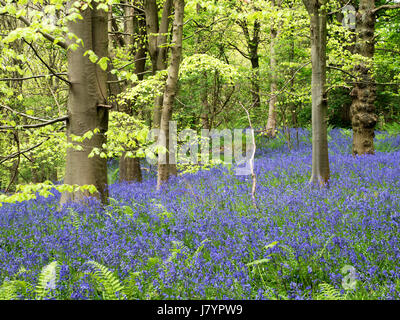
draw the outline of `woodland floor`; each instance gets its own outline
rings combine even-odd
[[[351,155],[351,133],[334,129],[330,133],[330,151],[331,177],[329,189],[313,189],[307,184],[311,171],[311,149],[309,132],[301,128],[297,145],[295,131],[291,131],[291,150],[282,137],[270,142],[265,138],[259,138],[255,171],[257,178],[257,208],[253,207],[251,199],[251,177],[235,176],[233,168],[215,168],[174,178],[167,189],[160,192],[155,191],[156,180],[151,172],[142,183],[116,183],[110,186],[110,205],[103,207],[94,199],[85,204],[72,204],[57,211],[58,195],[0,207],[0,282],[4,291],[7,281],[20,280],[29,285],[18,295],[22,298],[34,299],[40,271],[51,262],[57,260],[60,267],[57,281],[48,287],[48,299],[94,299],[117,298],[141,299],[301,299],[345,298],[350,299],[400,299],[400,136],[378,135],[376,156],[355,157]],[[90,264],[90,260],[96,261],[114,273],[110,276]],[[354,267],[355,273],[341,271],[346,265]],[[118,278],[119,284],[112,283],[112,278]]]

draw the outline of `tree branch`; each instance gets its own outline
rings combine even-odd
[[[395,4],[389,5],[390,4],[384,5],[383,5],[372,10],[372,13],[376,13],[381,10],[393,9],[397,9],[400,8],[400,2],[399,4]]]
[[[228,45],[229,45],[238,51],[241,55],[247,59],[250,59],[250,56],[249,55],[245,53],[241,50],[235,45],[231,43],[228,43]]]
[[[61,80],[65,82],[69,85],[71,85],[71,82],[68,80],[62,77],[57,73],[53,71],[53,70],[41,57],[32,44],[27,41],[23,38],[23,41],[28,44],[33,51],[34,53],[37,57],[46,67],[52,74]]]
[[[327,68],[337,70],[342,72],[346,74],[354,79],[357,79],[357,77],[342,69],[334,66],[328,65],[327,64]]]
[[[1,158],[0,163],[1,164],[7,161],[24,154],[38,147],[51,138],[47,138],[47,139],[27,149],[20,151],[17,152],[12,154],[5,157],[0,157]]]
[[[5,130],[18,129],[27,129],[44,127],[45,126],[59,122],[65,121],[68,120],[69,117],[68,116],[65,116],[51,120],[38,124],[34,124],[15,126],[0,126],[0,130]]]
[[[50,120],[48,119],[43,119],[36,117],[25,114],[21,112],[19,112],[5,105],[0,105],[0,107],[10,111],[18,115],[20,115],[27,118],[34,120],[36,120],[44,122],[48,122]]]
[[[63,75],[67,75],[67,73],[59,73],[55,74],[45,75],[40,75],[32,76],[21,78],[1,78],[0,81],[23,81],[27,80],[40,78],[51,77],[59,75],[59,76]]]

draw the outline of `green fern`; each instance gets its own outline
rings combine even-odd
[[[81,218],[80,218],[78,213],[71,208],[69,208],[69,211],[71,215],[72,220],[72,224],[77,232],[82,225],[82,223]]]
[[[137,288],[136,280],[141,276],[141,272],[130,272],[128,277],[125,280],[125,285],[123,291],[123,292],[126,296],[128,300],[138,299],[141,293],[138,287]]]
[[[35,289],[36,299],[41,300],[48,296],[49,293],[51,289],[55,289],[56,287],[56,282],[58,281],[59,273],[59,266],[57,261],[54,261],[44,267],[43,268],[39,276],[38,282]]]
[[[320,285],[319,283],[320,291],[321,292],[316,295],[316,300],[346,300],[346,295],[342,295],[339,290],[334,287],[334,286],[327,283],[321,283]]]
[[[49,264],[43,268],[39,276],[38,282],[36,286],[33,291],[33,286],[29,283],[25,281],[19,280],[5,280],[0,288],[0,300],[14,300],[18,299],[20,295],[26,296],[31,291],[35,293],[35,299],[41,300],[48,296],[51,289],[55,289],[57,280],[58,280],[59,270],[58,261],[54,261]],[[15,276],[15,277],[26,271],[26,269],[22,267]]]
[[[119,300],[122,298],[116,293],[122,293],[124,290],[124,288],[117,277],[106,267],[99,263],[95,261],[86,262],[94,268],[94,272],[89,273],[101,287],[100,288],[102,292],[104,300]]]
[[[32,286],[30,284],[24,281],[16,280],[5,280],[0,288],[0,300],[16,300],[19,298],[19,294],[26,295],[26,294]]]

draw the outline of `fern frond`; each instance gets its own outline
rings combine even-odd
[[[132,272],[134,271],[130,272],[128,277],[125,280],[125,285],[123,291],[123,292],[126,296],[128,300],[138,299],[140,293],[136,283],[136,279],[140,277],[141,273],[142,272]]]
[[[45,298],[48,294],[51,289],[55,289],[59,274],[59,266],[57,261],[54,261],[44,267],[43,268],[39,276],[38,282],[35,289],[36,297],[36,298],[40,300]]]
[[[106,267],[99,263],[93,260],[86,262],[94,268],[94,272],[90,273],[95,280],[102,285],[103,295],[104,300],[117,300],[121,299],[117,294],[118,292],[121,293],[123,292],[124,288],[117,277]]]
[[[339,290],[334,287],[333,285],[326,283],[322,283],[320,284],[319,285],[320,289],[320,293],[316,295],[316,300],[345,300],[346,296],[341,294]]]
[[[18,298],[18,293],[23,294],[21,295],[26,295],[27,291],[31,288],[30,284],[24,281],[16,280],[6,280],[4,282],[0,288],[0,300],[17,300]]]
[[[82,222],[80,218],[78,213],[71,208],[69,208],[70,213],[71,215],[73,228],[74,227],[77,232],[82,225]]]
[[[13,281],[4,281],[4,282],[0,288],[0,300],[16,300],[18,296],[17,290],[16,286],[11,282]]]

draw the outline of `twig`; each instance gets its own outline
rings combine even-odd
[[[22,151],[19,151],[10,155],[6,157],[4,157],[0,160],[0,164],[1,164],[20,155],[23,155],[28,152],[38,147],[51,138],[47,138],[47,139],[29,148]]]
[[[392,9],[398,9],[400,8],[400,4],[398,3],[396,4],[391,4],[393,5],[387,4],[388,5],[383,5],[372,10],[372,14],[373,12],[374,14],[381,10]]]
[[[64,116],[62,117],[44,122],[39,124],[34,124],[15,126],[0,126],[0,130],[20,129],[38,128],[46,126],[51,124],[68,120],[69,117],[68,116]]]
[[[59,73],[55,74],[45,75],[40,75],[32,76],[21,78],[1,78],[0,81],[23,81],[33,79],[48,77],[51,77],[59,75],[68,75],[65,73]]]
[[[0,107],[12,112],[18,115],[20,115],[27,118],[34,120],[36,120],[44,122],[51,121],[48,119],[44,119],[28,115],[24,113],[20,112],[17,111],[5,105],[0,105]]]
[[[28,44],[33,51],[36,56],[46,67],[52,74],[61,80],[65,82],[69,85],[71,85],[71,82],[68,80],[62,77],[57,73],[53,71],[53,70],[41,57],[32,44],[27,41],[23,38],[23,41]]]

